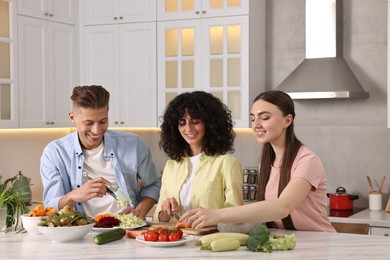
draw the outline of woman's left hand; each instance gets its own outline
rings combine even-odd
[[[213,209],[197,208],[198,209],[193,209],[186,212],[180,219],[180,221],[186,222],[186,226],[190,226],[192,223],[192,228],[195,229],[199,229],[199,228],[208,226],[215,225],[220,222],[220,217],[219,217],[217,209]]]

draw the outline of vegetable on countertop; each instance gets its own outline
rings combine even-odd
[[[132,238],[136,238],[136,237],[144,234],[147,230],[126,230],[126,237]]]
[[[220,233],[215,233],[202,236],[195,244],[197,246],[206,246],[210,245],[211,242],[217,240],[217,239],[228,238],[232,238],[237,239],[240,243],[240,245],[246,245],[247,240],[249,236],[246,234],[239,233],[233,232],[218,232]]]
[[[186,228],[186,222],[176,222],[176,228]],[[192,228],[192,224],[190,224],[189,228]]]
[[[294,248],[296,244],[295,234],[284,234],[280,235],[270,236],[270,231],[266,225],[262,224],[254,228],[250,233],[246,243],[247,247],[250,251],[256,252],[261,251],[265,252],[270,253],[274,250],[290,250]]]
[[[220,252],[236,250],[240,247],[240,241],[234,238],[222,238],[213,241],[209,244],[207,245],[201,246],[201,250],[210,250],[214,252]]]
[[[126,230],[125,230],[121,228],[115,228],[115,229],[102,233],[99,234],[94,237],[94,242],[99,245],[105,244],[113,241],[118,240],[122,238],[126,235]]]

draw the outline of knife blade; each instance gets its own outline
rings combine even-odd
[[[180,221],[180,216],[176,213],[178,212],[173,212],[173,215],[177,221]]]

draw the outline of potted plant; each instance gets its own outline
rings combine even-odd
[[[24,187],[15,187],[15,182],[11,182],[9,186],[1,183],[2,176],[0,174],[0,211],[5,210],[7,211],[6,219],[6,223],[5,227],[8,228],[15,224],[15,232],[18,225],[20,215],[23,214],[28,213],[28,209],[25,203],[22,198],[23,194],[24,193],[19,191]],[[1,220],[1,214],[0,217]]]

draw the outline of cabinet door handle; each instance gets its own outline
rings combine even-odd
[[[50,122],[46,122],[46,125],[50,125]]]
[[[118,121],[115,121],[114,124],[117,125],[118,123]]]
[[[125,123],[122,121],[119,123],[122,125]]]
[[[123,16],[120,16],[119,19],[123,19]]]
[[[119,18],[115,17],[114,16],[114,20],[117,20]]]
[[[198,15],[201,13],[198,11],[196,11],[195,14]]]
[[[203,12],[202,10],[202,14],[206,14],[206,13],[205,9]]]
[[[46,12],[45,11],[44,15],[47,16],[50,14]]]
[[[49,14],[50,17],[53,17],[53,14]]]

